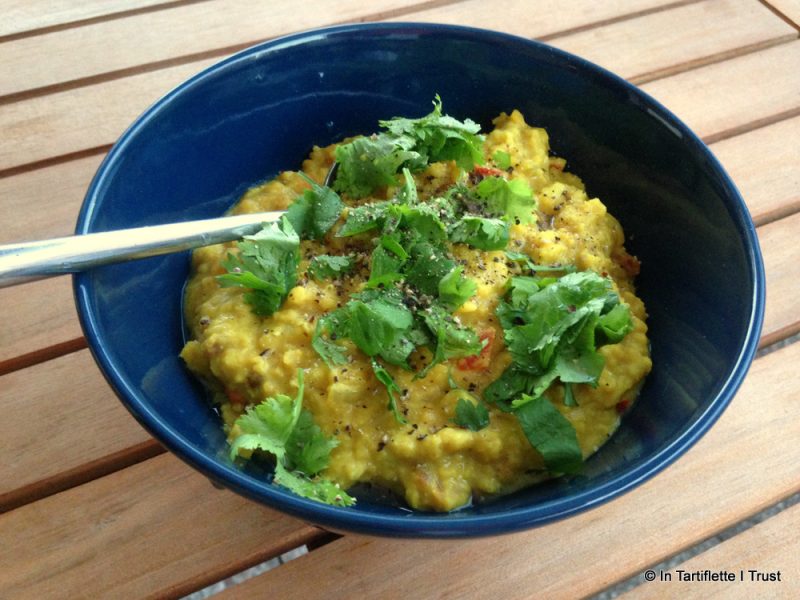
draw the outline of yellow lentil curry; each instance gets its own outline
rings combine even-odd
[[[524,430],[536,416],[522,417],[518,407],[538,395],[539,407],[569,431],[582,459],[592,454],[611,436],[650,369],[645,307],[633,290],[639,262],[625,251],[622,227],[598,198],[589,198],[579,177],[565,172],[565,160],[550,155],[546,130],[527,125],[518,110],[495,118],[493,131],[479,138],[481,154],[464,170],[464,160],[437,160],[405,171],[405,184],[398,167],[394,185],[380,185],[365,196],[341,194],[343,210],[328,232],[299,241],[298,271],[279,307],[266,316],[253,310],[246,285],[222,285],[220,275],[242,271],[228,263],[237,252],[236,243],[201,248],[193,253],[193,272],[185,294],[185,317],[192,337],[181,353],[188,367],[210,387],[231,441],[242,434],[238,423],[247,408],[279,396],[294,398],[298,393],[298,370],[302,370],[302,405],[328,443],[329,457],[312,480],[322,477],[343,491],[361,482],[393,491],[415,510],[447,511],[568,471],[548,459],[548,435]],[[534,198],[525,219],[517,215],[502,222],[503,247],[452,236],[445,244],[460,282],[473,281],[466,288],[468,296],[453,304],[444,319],[458,333],[472,334],[470,350],[436,355],[436,332],[428,332],[428,343],[413,343],[401,361],[390,361],[388,353],[365,352],[366,344],[329,335],[324,344],[336,346],[340,361],[323,358],[313,342],[322,322],[364,292],[376,268],[376,245],[397,264],[406,252],[392,243],[400,238],[370,232],[341,236],[342,224],[359,206],[399,204],[415,193],[419,204],[451,194],[454,185],[467,195],[486,179],[501,187],[515,181]],[[572,375],[550,376],[525,385],[525,364],[508,348],[519,341],[520,333],[539,326],[515,314],[512,296],[533,280],[540,289],[561,278],[589,273],[603,283],[605,298],[611,297],[628,319],[624,330],[591,353],[593,368],[603,369],[595,379]],[[338,155],[336,146],[315,147],[299,172],[283,172],[271,181],[250,189],[233,209],[233,214],[287,209],[309,190],[311,180],[320,185]],[[329,277],[312,277],[307,269],[320,256],[351,256],[350,272]],[[522,376],[523,384],[510,383],[504,401],[486,401],[494,381],[502,380],[505,372]],[[407,309],[409,292],[397,278],[388,277],[370,288],[375,292],[395,288]],[[422,305],[431,298],[421,293],[412,302]],[[237,454],[249,458],[246,444]],[[565,306],[566,319],[576,307]],[[505,325],[499,308],[505,304]]]

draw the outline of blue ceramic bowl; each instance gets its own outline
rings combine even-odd
[[[76,229],[80,233],[219,216],[250,186],[285,169],[296,169],[314,144],[327,144],[346,136],[374,131],[378,119],[399,115],[417,116],[429,112],[432,97],[441,94],[447,113],[480,121],[486,130],[498,112],[519,108],[530,123],[547,128],[552,148],[623,223],[630,249],[644,264],[637,286],[648,308],[654,367],[635,406],[611,441],[589,460],[582,475],[545,484],[481,505],[448,514],[422,513],[363,499],[356,508],[337,508],[302,499],[264,481],[262,472],[240,470],[227,459],[225,436],[201,389],[177,356],[182,346],[181,298],[190,263],[186,253],[100,268],[75,277],[75,294],[86,337],[100,367],[130,412],[161,443],[209,478],[245,496],[324,527],[373,534],[414,537],[478,536],[525,529],[586,510],[631,489],[668,466],[712,426],[737,390],[754,355],[762,321],[765,285],[762,262],[753,224],[734,184],[698,137],[664,107],[623,80],[590,63],[540,43],[490,31],[427,24],[372,24],[339,27],[289,36],[248,49],[200,73],[162,98],[126,131],[101,166],[87,194]]]

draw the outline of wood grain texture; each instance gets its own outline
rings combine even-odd
[[[795,364],[800,358],[800,344],[794,344],[757,360],[737,397],[718,422],[680,461],[627,495],[581,515],[527,532],[474,541],[404,541],[368,538],[349,535],[222,593],[221,599],[269,596],[283,598],[353,598],[368,592],[375,598],[394,598],[402,596],[411,582],[418,597],[510,599],[537,597],[551,599],[583,597],[636,574],[651,565],[800,489],[800,448],[795,441],[800,433],[800,378],[795,377]],[[753,568],[768,565],[757,555],[751,555]],[[764,457],[769,455],[769,468],[765,468]]]
[[[767,282],[767,302],[762,337],[762,345],[768,345],[800,331],[800,310],[797,299],[800,291],[800,245],[797,240],[800,235],[800,212],[792,216],[759,228],[758,233],[764,259]]]
[[[747,204],[755,223],[759,225],[773,221],[800,210],[800,154],[797,143],[800,138],[800,116],[712,144],[710,148],[733,178]]]
[[[71,283],[71,277],[65,276],[26,284],[19,286],[0,289],[0,304],[3,308],[5,323],[0,329],[0,373],[49,357],[48,350],[54,346],[66,344],[67,350],[81,346],[74,341],[83,339],[74,304]]]
[[[17,599],[34,598],[132,598],[177,597],[318,538],[323,532],[297,520],[283,516],[227,491],[217,490],[204,478],[170,455],[163,455],[62,493],[24,506],[0,516],[0,588],[4,597]]]
[[[227,0],[223,2],[204,2],[172,7],[127,18],[108,21],[8,42],[0,55],[0,96],[51,86],[67,82],[199,54],[208,55],[217,49],[219,56],[231,52],[234,47],[244,47],[272,37],[337,22],[351,22],[386,13],[411,8],[421,0],[378,0],[366,3],[358,0],[340,0],[335,3],[324,0],[307,0],[300,11],[296,2],[253,2],[249,0]]]
[[[553,39],[549,43],[613,70],[619,75],[636,83],[651,80],[749,50],[797,38],[797,31],[759,3],[736,0],[720,0],[712,2],[701,2],[662,11]]]
[[[205,60],[52,94],[4,106],[0,114],[0,172],[20,166],[111,144],[130,122],[157,98],[189,76],[211,64],[213,60]],[[800,111],[800,70],[795,68],[800,57],[800,41],[789,43],[645,84],[642,88],[654,95],[688,122],[702,136],[717,137],[722,133],[747,129],[755,122],[772,119],[788,111]],[[611,56],[608,68],[616,68]],[[769,88],[770,94],[761,93]]]
[[[3,0],[1,9],[3,17],[0,21],[0,37],[56,26],[64,25],[95,18],[108,16],[133,10],[170,3],[169,0],[82,0],[78,2],[71,0]]]
[[[27,101],[4,105],[0,111],[0,171],[17,166],[50,159],[113,143],[130,123],[151,104],[185,79],[212,64],[215,60],[205,60],[140,75],[52,94]]]
[[[790,21],[794,26],[800,29],[800,0],[764,0],[765,4],[772,7],[784,17]]]
[[[800,505],[796,505],[667,571],[672,580],[662,581],[659,573],[654,582],[642,584],[620,597],[626,600],[658,600],[668,597],[686,600],[751,600],[756,598],[793,599],[800,595],[800,555],[797,551],[797,534],[800,529]],[[707,570],[716,573],[723,571],[733,574],[735,581],[688,581],[678,573],[678,569],[690,574]],[[757,575],[750,571],[758,571],[763,575]],[[768,579],[771,572],[775,580]]]
[[[671,7],[682,3],[666,2],[662,0],[612,0],[604,2],[589,0],[572,0],[567,11],[563,2],[559,0],[538,0],[534,6],[526,2],[508,2],[499,10],[488,8],[485,0],[467,0],[457,4],[416,11],[412,15],[400,17],[391,20],[406,20],[463,25],[496,30],[529,38],[550,37],[566,31],[585,28]]]
[[[6,244],[73,235],[79,210],[92,178],[104,155],[97,155],[75,160],[0,179],[0,215],[3,219],[3,226],[0,232],[0,244]],[[37,215],[35,219],[17,218],[24,212]]]
[[[122,406],[96,367],[88,350],[82,350],[35,366],[0,377],[0,401],[5,411],[3,426],[3,446],[9,449],[0,465],[0,512],[18,504],[20,499],[41,496],[86,480],[88,476],[82,470],[93,475],[105,465],[122,466],[126,464],[125,453],[131,453],[131,463],[148,450],[140,445],[148,443],[154,452],[157,445]]]
[[[800,41],[796,41],[681,73],[642,85],[642,89],[663,103],[708,143],[768,124],[783,117],[793,116],[800,111],[800,58]]]

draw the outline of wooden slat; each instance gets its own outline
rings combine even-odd
[[[667,8],[686,3],[660,0],[611,0],[604,2],[588,0],[572,0],[567,11],[563,2],[559,0],[538,0],[534,6],[526,2],[505,2],[501,9],[494,9],[487,6],[485,0],[467,0],[454,5],[447,5],[419,11],[411,15],[392,19],[464,25],[495,30],[530,38],[550,37],[566,31],[585,28]]]
[[[762,337],[762,345],[767,345],[800,331],[800,311],[797,300],[800,289],[800,245],[797,240],[800,233],[800,212],[790,217],[769,224],[759,228],[758,233],[764,259],[767,279],[767,302]]]
[[[791,22],[794,26],[800,29],[800,0],[765,0],[766,4],[771,6],[778,12]]]
[[[795,442],[800,434],[800,383],[795,366],[800,358],[800,344],[794,344],[758,360],[732,405],[707,435],[677,463],[637,489],[608,504],[575,517],[531,531],[510,536],[459,542],[437,541],[424,542],[375,539],[349,535],[222,593],[221,598],[319,598],[321,581],[325,582],[324,596],[329,599],[358,597],[368,590],[371,598],[396,598],[413,586],[414,596],[448,598],[578,598],[602,590],[613,583],[639,573],[647,567],[800,489],[800,446]],[[754,554],[751,565],[768,567]]]
[[[98,18],[162,4],[173,4],[168,0],[82,0],[78,2],[71,0],[3,0],[1,10],[3,17],[0,21],[0,37],[11,35]]]
[[[145,456],[160,453],[160,448],[127,412],[104,380],[86,349],[35,366],[0,377],[0,401],[5,411],[3,426],[3,447],[11,450],[0,464],[0,512],[31,498],[43,496],[87,480],[100,473],[120,468]]]
[[[5,105],[0,112],[0,133],[4,137],[0,148],[0,171],[28,163],[42,161],[76,153],[89,149],[108,146],[115,141],[133,119],[161,96],[190,76],[212,64],[215,60],[205,60],[153,72],[52,94],[31,100]]]
[[[627,20],[553,39],[549,43],[611,69],[623,77],[636,83],[651,80],[750,50],[761,48],[798,37],[798,32],[758,2],[735,0],[719,0],[692,4]]]
[[[0,302],[6,322],[0,329],[0,374],[83,346],[82,335],[74,304],[70,277],[59,277],[18,286],[0,289]]]
[[[0,114],[0,129],[4,142],[0,147],[0,172],[24,165],[110,144],[147,105],[179,82],[212,62],[206,60],[70,90],[4,106]],[[776,115],[800,110],[800,70],[795,68],[800,58],[800,42],[792,42],[646,84],[642,88],[653,94],[685,119],[701,135],[714,138],[740,130],[752,129],[754,122],[776,120]],[[613,57],[609,57],[609,67],[614,70]],[[694,89],[696,94],[686,94],[687,89]],[[695,101],[700,94],[704,102]]]
[[[642,89],[661,101],[709,143],[740,133],[800,112],[800,68],[800,40],[682,73],[642,85]]]
[[[657,570],[655,582],[642,584],[622,596],[626,600],[658,600],[668,597],[692,600],[718,599],[723,600],[751,600],[755,598],[796,598],[800,592],[800,557],[797,534],[800,530],[800,505],[796,505],[687,561],[672,568],[663,575]],[[734,581],[690,581],[691,574],[699,573],[702,578],[707,570],[714,573],[724,571],[733,575]],[[690,575],[683,575],[677,571],[681,570]],[[761,575],[750,572],[759,571]]]
[[[9,217],[4,219],[0,237],[0,244],[29,241],[74,234],[78,212],[92,177],[103,158],[103,154],[99,154],[0,179],[0,214]],[[24,209],[25,213],[37,215],[35,219],[13,218],[21,215]]]
[[[796,117],[712,144],[711,149],[734,179],[751,212],[754,222],[759,225],[775,220],[800,210],[800,153],[796,142],[800,137],[800,117]]]
[[[73,489],[22,507],[0,516],[0,589],[6,598],[112,598],[177,597],[318,538],[323,534],[317,529],[246,500],[230,492],[217,490],[204,478],[170,455],[163,455]]]
[[[123,71],[149,63],[159,63],[193,55],[218,56],[229,52],[235,47],[244,47],[271,37],[337,22],[357,21],[411,8],[422,0],[383,0],[368,2],[357,0],[342,0],[332,3],[327,0],[306,0],[301,11],[294,2],[253,2],[249,0],[227,0],[223,2],[201,2],[65,30],[8,42],[0,55],[0,96],[92,77],[111,72]],[[113,40],[113,48],[109,48],[109,40]]]

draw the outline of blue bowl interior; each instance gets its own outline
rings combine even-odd
[[[79,233],[216,216],[233,204],[247,187],[285,169],[297,169],[314,144],[324,145],[348,135],[374,132],[378,119],[399,115],[417,116],[429,112],[434,94],[442,95],[446,113],[479,121],[487,130],[497,113],[519,108],[529,123],[548,129],[553,152],[568,159],[568,169],[583,177],[590,194],[601,198],[625,228],[629,248],[644,264],[637,286],[648,307],[654,367],[635,406],[611,441],[589,460],[582,475],[553,482],[447,515],[417,513],[366,497],[353,509],[332,508],[294,497],[266,483],[263,468],[253,464],[243,471],[229,462],[217,416],[207,404],[202,390],[177,357],[182,345],[181,298],[190,263],[186,253],[101,268],[76,276],[76,300],[90,346],[105,374],[133,415],[167,447],[215,480],[247,496],[330,528],[398,536],[457,536],[490,534],[530,527],[591,507],[636,485],[669,464],[711,426],[732,397],[752,358],[761,324],[764,288],[761,260],[752,223],[733,184],[704,145],[666,109],[620,79],[584,61],[541,44],[501,34],[456,27],[407,24],[340,27],[277,40],[243,52],[198,75],[158,102],[125,133],[99,170],[88,193],[76,228]]]

